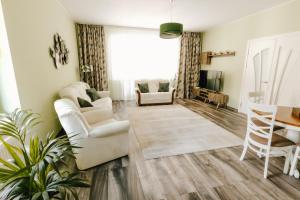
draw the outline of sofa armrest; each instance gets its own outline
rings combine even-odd
[[[89,134],[88,135],[89,137],[96,138],[106,137],[116,135],[123,132],[128,132],[129,128],[130,128],[130,124],[128,120],[123,120],[125,121],[118,121],[100,125],[90,130]]]
[[[93,124],[98,122],[101,121],[113,118],[114,117],[113,114],[112,110],[108,109],[96,109],[88,111],[82,113],[82,114],[85,118],[89,124]]]
[[[136,98],[136,103],[139,105],[141,105],[141,93],[139,89],[140,88],[135,88]]]
[[[137,86],[135,89],[135,92],[139,92],[140,94],[140,90]]]
[[[170,91],[172,94],[172,104],[174,102],[176,90],[176,89],[172,87],[171,86]]]
[[[101,98],[108,97],[110,96],[110,91],[97,91],[99,95]]]

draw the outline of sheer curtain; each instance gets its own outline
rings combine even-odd
[[[125,28],[107,26],[105,28],[107,57],[107,61],[109,85],[113,100],[132,100],[135,98],[134,91],[134,81],[138,79],[154,79],[159,78],[173,80],[177,72],[179,63],[180,41],[179,39],[172,39],[168,40],[159,38],[159,30],[147,29]]]

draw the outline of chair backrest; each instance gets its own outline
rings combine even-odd
[[[253,102],[254,103],[261,103],[261,104],[265,103],[265,93],[262,91],[257,91],[253,92],[249,92],[248,97],[249,97],[249,101]]]
[[[135,82],[135,86],[137,89],[138,85],[138,84],[143,83],[148,83],[149,91],[152,92],[157,92],[159,88],[159,83],[166,83],[170,82],[170,80],[164,79],[144,79],[140,80],[136,80]],[[170,85],[169,87],[171,87],[171,82]]]
[[[249,143],[257,147],[261,147],[262,145],[257,138],[262,139],[261,141],[266,141],[267,139],[267,144],[264,143],[263,146],[268,147],[266,148],[270,147],[272,138],[274,125],[275,121],[275,117],[277,112],[277,106],[273,105],[267,105],[248,102],[248,120],[247,135]]]
[[[86,94],[86,89],[89,89],[90,87],[87,83],[81,82],[75,82],[71,84],[67,86],[66,86],[59,91],[59,96],[62,98],[66,98],[72,100],[74,103],[78,108],[80,107],[78,102],[77,97],[78,97],[91,101],[90,97]]]
[[[86,138],[88,135],[88,133],[91,127],[90,126],[84,117],[76,106],[71,100],[67,99],[60,99],[56,101],[55,100],[54,106],[59,119],[61,124],[69,137],[76,135],[77,136],[73,139]]]

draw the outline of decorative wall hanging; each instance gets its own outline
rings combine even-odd
[[[64,41],[58,33],[56,33],[53,38],[54,39],[54,43],[53,48],[49,47],[50,54],[53,59],[55,67],[58,68],[62,65],[68,64],[69,58],[69,50],[67,49]]]

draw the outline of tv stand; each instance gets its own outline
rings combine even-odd
[[[217,109],[221,106],[225,107],[226,109],[229,98],[229,96],[225,94],[219,92],[213,91],[203,88],[198,87],[194,87],[192,91],[193,95],[193,96],[198,98],[206,103],[213,103],[217,105]]]

